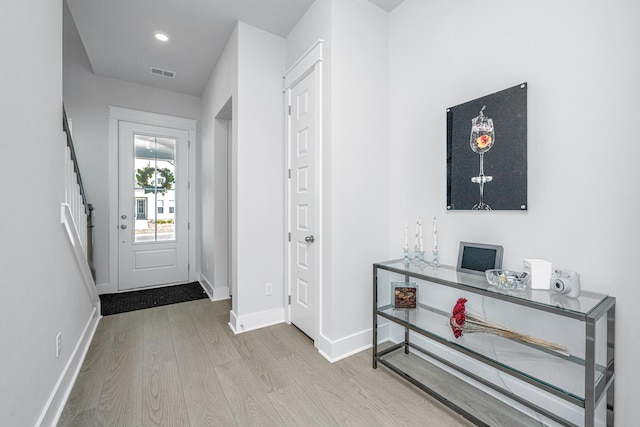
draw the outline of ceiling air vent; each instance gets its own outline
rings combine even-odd
[[[176,72],[163,69],[156,67],[150,67],[150,73],[156,75],[171,78],[175,78],[175,73]]]

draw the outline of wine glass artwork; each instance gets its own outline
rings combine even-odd
[[[446,113],[447,141],[447,153],[446,210],[455,210],[498,211],[503,210],[527,210],[527,98],[528,84],[524,83],[447,108]]]
[[[494,177],[485,175],[484,170],[484,153],[491,149],[495,141],[495,136],[493,120],[483,115],[487,105],[483,105],[478,116],[472,119],[472,124],[470,138],[470,146],[472,150],[480,156],[480,166],[479,175],[471,178],[471,182],[479,184],[480,197],[480,201],[473,206],[472,210],[491,210],[490,206],[484,202],[484,187],[485,183],[491,182]]]

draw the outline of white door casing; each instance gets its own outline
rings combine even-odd
[[[119,290],[123,290],[185,282],[189,279],[189,265],[188,200],[189,165],[188,152],[189,136],[188,131],[128,122],[119,122],[119,174],[118,199],[119,231],[118,240]],[[147,186],[143,189],[137,181],[136,171],[146,170],[151,174],[146,178]],[[175,181],[169,184],[167,190],[162,186],[167,179],[163,172],[172,170]]]
[[[289,170],[289,179],[287,183],[287,222],[289,231],[286,262],[288,289],[288,320],[300,329],[318,344],[317,338],[321,336],[322,254],[322,182],[321,178],[322,164],[321,146],[322,136],[321,130],[322,56],[322,41],[318,40],[285,74],[284,82],[287,111],[287,163]]]
[[[233,238],[234,215],[233,208],[233,163],[232,159],[233,147],[232,128],[233,120],[228,118],[227,123],[226,142],[227,164],[227,172],[226,198],[227,236],[226,234],[227,243],[226,247],[227,251],[227,261],[226,265],[227,271],[226,281],[229,291],[229,295],[233,296],[234,292],[234,288],[233,284],[236,283],[236,274],[233,266],[236,255],[234,251]]]

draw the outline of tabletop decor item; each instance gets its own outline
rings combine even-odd
[[[528,286],[530,279],[530,275],[526,272],[514,272],[509,270],[491,269],[484,272],[489,283],[497,288],[511,290],[521,290]]]
[[[416,242],[414,248],[414,261],[417,266],[422,267],[425,260],[424,255],[425,251],[424,250],[424,243],[422,231],[422,222],[418,214],[416,224],[416,232],[415,236]]]
[[[459,298],[453,308],[450,320],[450,325],[455,338],[463,337],[463,333],[487,333],[518,341],[527,344],[538,346],[564,356],[569,357],[566,347],[524,334],[512,330],[486,321],[479,316],[469,311],[465,306],[467,299],[463,298]]]
[[[460,242],[456,270],[461,272],[484,276],[486,271],[490,269],[501,269],[502,263],[504,248],[499,245],[480,243]]]
[[[437,225],[436,218],[434,215],[433,224],[433,247],[431,265],[436,267],[440,265],[439,260],[439,256],[437,240]]]
[[[403,261],[405,264],[409,264],[411,260],[409,255],[408,236],[408,224],[406,220],[405,221],[404,237],[403,256]]]
[[[399,283],[392,283],[393,296],[392,294],[393,301],[393,305],[394,309],[413,309],[417,308],[417,297],[418,289],[414,283],[399,282]]]

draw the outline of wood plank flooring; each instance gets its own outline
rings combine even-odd
[[[471,424],[423,392],[384,368],[371,369],[371,351],[367,350],[333,364],[324,359],[306,336],[291,325],[281,324],[233,336],[228,325],[230,302],[195,301],[104,317],[100,323],[58,426],[111,426],[126,427],[149,426],[185,427],[218,426],[467,426]]]

